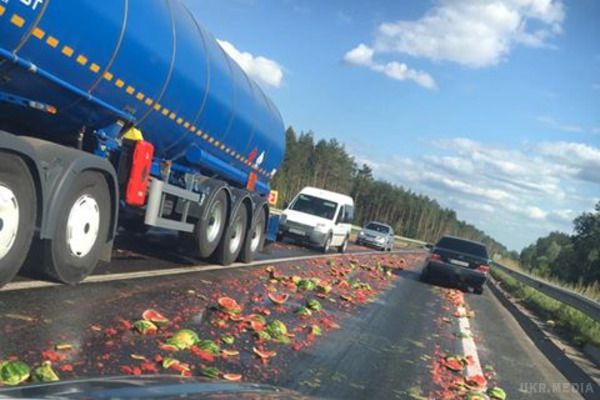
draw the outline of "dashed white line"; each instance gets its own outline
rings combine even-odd
[[[467,311],[464,306],[457,306],[457,312],[459,316],[457,319],[458,331],[463,334],[458,342],[458,352],[466,358],[470,359],[464,371],[465,379],[477,375],[484,376],[481,366],[476,346],[470,326],[469,320],[467,316]],[[487,385],[480,390],[485,392]]]

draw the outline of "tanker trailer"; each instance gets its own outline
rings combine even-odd
[[[73,285],[91,273],[99,260],[109,260],[118,225],[141,232],[148,226],[180,231],[198,257],[212,257],[225,266],[237,260],[249,263],[263,244],[269,215],[268,197],[270,181],[283,159],[285,140],[283,121],[276,107],[219,45],[180,0],[0,0],[0,285],[12,279],[22,266],[33,274]]]

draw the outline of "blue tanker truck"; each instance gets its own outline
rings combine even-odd
[[[137,232],[149,226],[181,232],[199,258],[212,257],[224,266],[235,261],[250,262],[263,245],[270,215],[267,202],[270,181],[283,159],[285,140],[283,121],[276,107],[261,90],[220,47],[214,37],[203,28],[180,0],[0,0],[0,285],[10,281],[23,265],[29,273],[69,284],[77,283],[93,271],[99,260],[109,260],[118,225]]]

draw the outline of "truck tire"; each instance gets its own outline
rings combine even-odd
[[[26,164],[20,157],[0,151],[0,287],[11,280],[17,273],[21,267],[30,249],[36,222],[37,207],[36,202],[36,192],[32,177]]]
[[[349,239],[350,238],[346,237],[341,245],[339,246],[338,251],[342,254],[346,252],[349,240]]]
[[[242,205],[240,205],[227,228],[215,253],[217,262],[226,266],[234,262],[238,257],[242,249],[247,229],[247,221],[248,217],[246,207]]]
[[[201,258],[208,258],[214,253],[221,241],[227,220],[228,203],[226,194],[224,190],[220,190],[218,194],[212,198],[207,210],[207,217],[199,219],[196,224],[194,232],[194,239],[197,250],[197,255]]]
[[[57,223],[51,240],[42,241],[43,256],[41,272],[50,279],[69,284],[74,284],[80,282],[93,271],[97,264],[104,244],[103,240],[107,238],[111,219],[111,200],[108,186],[103,176],[99,172],[85,171],[73,179],[70,186],[66,190],[64,206],[57,210],[49,210],[58,213]]]
[[[262,250],[265,238],[265,234],[266,214],[264,208],[261,208],[258,213],[253,226],[249,230],[244,242],[244,244],[239,257],[240,262],[249,263],[254,261],[256,254]]]

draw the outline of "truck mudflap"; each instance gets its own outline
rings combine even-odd
[[[277,240],[277,236],[279,231],[279,222],[280,216],[278,215],[272,214],[268,219],[266,237],[266,241],[270,243],[274,242]]]

